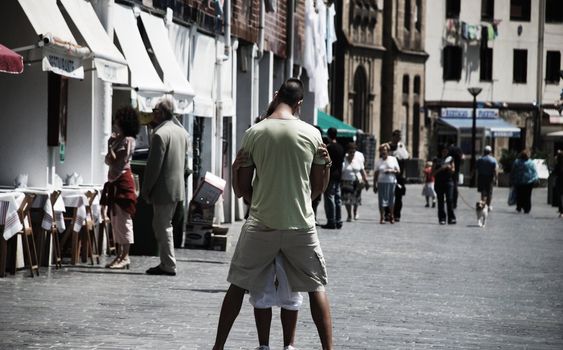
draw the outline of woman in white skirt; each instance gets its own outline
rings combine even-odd
[[[380,217],[380,224],[385,224],[385,208],[388,207],[391,214],[390,221],[391,225],[395,222],[393,214],[394,208],[395,189],[397,181],[396,174],[400,172],[400,168],[397,159],[394,157],[389,155],[389,146],[385,144],[379,147],[380,159],[375,163],[374,186],[374,192],[378,194]]]

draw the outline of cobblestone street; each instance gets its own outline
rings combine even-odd
[[[563,220],[556,218],[556,209],[546,204],[546,189],[534,189],[533,206],[531,215],[517,214],[513,207],[506,207],[507,189],[495,189],[493,208],[486,229],[479,228],[473,211],[464,202],[474,205],[478,195],[474,189],[461,188],[457,225],[439,226],[435,209],[425,208],[420,185],[408,185],[401,223],[379,225],[375,194],[365,191],[359,220],[345,224],[341,230],[319,230],[329,273],[328,292],[332,307],[335,349],[563,349]],[[147,276],[143,271],[157,264],[157,257],[132,257],[132,270],[110,271],[100,266],[66,266],[60,270],[42,268],[40,277],[31,279],[26,270],[0,280],[0,349],[212,349],[221,301],[228,285],[225,279],[240,227],[240,222],[230,226],[228,252],[180,249],[176,251],[179,264],[178,277]],[[227,344],[227,349],[252,349],[258,345],[252,310],[246,299]],[[300,349],[320,349],[306,297],[298,325],[296,346]],[[274,310],[271,341],[271,349],[282,350],[281,329],[278,312]],[[324,224],[324,214],[320,203],[319,221]]]

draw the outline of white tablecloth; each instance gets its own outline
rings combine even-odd
[[[43,217],[41,227],[49,232],[52,226],[53,218],[56,222],[57,228],[60,233],[64,232],[66,228],[64,220],[65,207],[64,202],[61,196],[58,197],[56,202],[52,206],[50,198],[54,190],[46,188],[22,188],[15,191],[37,195],[31,206],[33,208],[41,208],[45,214]]]
[[[20,221],[18,214],[18,210],[25,196],[23,193],[15,192],[8,192],[4,193],[0,193],[0,225],[4,226],[3,236],[6,241],[23,229],[23,227]]]
[[[81,228],[85,225],[88,217],[86,208],[89,204],[88,199],[85,195],[87,191],[98,191],[97,188],[82,187],[80,188],[63,188],[61,191],[61,196],[65,207],[77,208],[77,213],[73,228],[73,232],[80,232]],[[101,211],[99,201],[99,193],[94,199],[91,209],[93,218],[92,217],[93,222],[98,223],[100,222]]]

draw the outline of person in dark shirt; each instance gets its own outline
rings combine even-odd
[[[330,142],[327,146],[327,148],[332,164],[330,171],[330,181],[324,193],[324,206],[327,219],[327,223],[320,227],[327,229],[339,229],[342,227],[341,206],[341,174],[345,153],[343,148],[337,141],[337,130],[334,128],[329,128],[327,132]]]
[[[458,200],[458,188],[459,176],[461,169],[461,163],[464,158],[463,152],[453,141],[449,141],[449,147],[448,154],[453,158],[455,169],[453,176],[453,182],[454,184],[452,201],[453,203],[453,208],[456,209]]]
[[[453,157],[449,156],[449,150],[447,146],[441,143],[438,148],[438,156],[433,161],[433,174],[435,178],[435,191],[437,195],[438,209],[438,216],[440,225],[446,224],[446,218],[448,223],[449,224],[456,224],[456,219],[453,206],[453,195],[454,183],[453,176],[455,173],[455,165]],[[447,208],[447,214],[444,205],[445,203]]]

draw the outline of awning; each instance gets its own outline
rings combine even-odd
[[[190,106],[195,94],[193,89],[187,79],[187,71],[183,71],[177,62],[168,37],[168,32],[163,19],[149,14],[145,12],[141,12],[141,18],[155,56],[163,73],[164,83],[175,99],[175,113],[184,114],[190,111]]]
[[[102,80],[113,83],[124,84],[128,84],[128,76],[127,63],[123,56],[115,46],[99,20],[91,4],[84,0],[61,0],[62,4],[75,25],[91,50],[97,75]]]
[[[145,47],[137,25],[137,20],[131,8],[116,4],[114,7],[114,21],[116,34],[128,64],[130,71],[130,85],[137,94],[138,109],[143,112],[151,112],[159,97],[165,94],[168,90],[158,75],[149,57]]]
[[[551,132],[546,134],[545,137],[550,138],[558,138],[563,139],[563,130],[559,131],[557,131]]]
[[[50,71],[54,73],[72,78],[84,79],[84,71],[81,59],[90,53],[89,49],[78,46],[57,5],[56,0],[18,0],[19,3],[36,32],[42,40],[41,43],[44,44],[43,51],[42,67],[44,71]]]
[[[216,48],[215,38],[202,34],[197,34],[193,51],[193,63],[189,78],[196,95],[194,99],[194,115],[202,117],[214,117],[214,113],[215,105],[213,97],[216,78],[215,74]]]
[[[13,74],[18,74],[22,73],[24,68],[23,63],[23,57],[2,45],[0,43],[0,72],[8,73]]]
[[[337,129],[337,137],[355,137],[356,135],[357,129],[350,125],[318,109],[317,119],[317,123],[319,127],[323,130],[323,133],[326,133],[328,129],[332,127]]]
[[[476,129],[483,129],[494,137],[500,137],[519,138],[521,130],[518,128],[500,118],[476,118]],[[439,118],[438,122],[462,132],[471,132],[472,126],[472,119],[468,118]]]
[[[552,124],[563,124],[563,115],[558,111],[560,110],[552,109],[543,109],[543,112],[549,116],[549,123]]]
[[[233,69],[237,69],[232,66],[233,63],[232,58],[233,52],[231,46],[231,51],[229,54],[228,59],[222,62],[221,69],[221,84],[222,86],[221,91],[222,95],[221,98],[223,109],[223,116],[233,116],[236,114],[234,101],[233,96]],[[218,55],[222,57],[225,53],[225,44],[222,40],[218,44]]]

